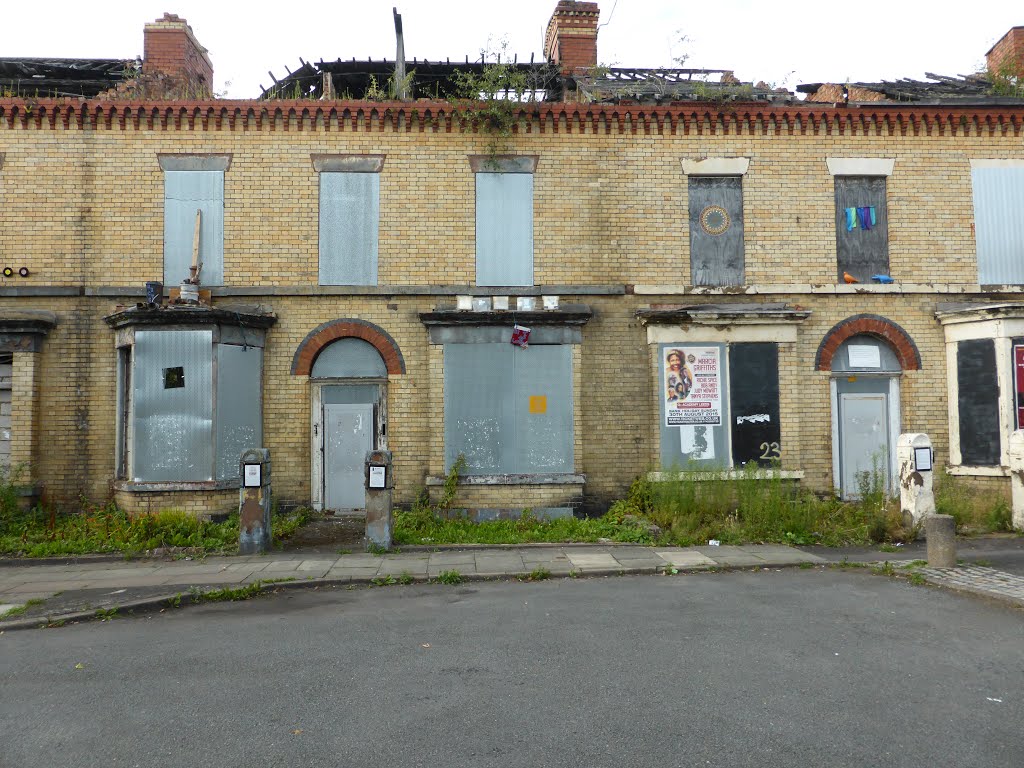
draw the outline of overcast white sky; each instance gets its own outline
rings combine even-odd
[[[346,0],[267,3],[263,0],[56,0],[29,2],[0,0],[0,56],[132,58],[143,53],[142,26],[170,11],[187,19],[201,44],[209,49],[215,72],[215,89],[237,99],[254,97],[270,82],[269,69],[279,78],[299,66],[299,60],[395,58],[392,6],[397,6],[403,18],[407,59],[475,58],[488,43],[507,37],[508,51],[528,60],[531,53],[542,59],[543,33],[557,0]],[[985,0],[976,7],[930,0],[860,0],[848,3],[813,0],[710,0],[600,0],[601,18],[597,55],[601,64],[638,67],[675,66],[672,59],[688,53],[685,66],[733,70],[741,80],[786,84],[791,90],[797,83],[861,81],[923,76],[926,71],[954,75],[983,69],[985,52],[1013,25],[1024,25],[1024,5],[1018,0]]]

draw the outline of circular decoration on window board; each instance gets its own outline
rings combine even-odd
[[[722,207],[718,205],[711,205],[704,208],[700,215],[700,226],[705,233],[712,236],[717,236],[722,234],[729,229],[731,222],[728,212]]]

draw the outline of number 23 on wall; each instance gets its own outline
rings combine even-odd
[[[759,445],[761,452],[759,458],[763,460],[777,459],[781,458],[781,450],[779,442],[774,441],[772,442],[763,442]]]

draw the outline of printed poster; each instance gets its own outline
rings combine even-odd
[[[663,350],[663,372],[666,427],[690,425],[722,426],[721,379],[720,348],[678,345]]]

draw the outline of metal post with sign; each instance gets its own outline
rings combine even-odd
[[[367,453],[365,462],[366,506],[366,526],[365,541],[367,549],[375,548],[390,549],[392,544],[392,494],[393,484],[392,455],[390,451],[375,450]]]
[[[242,479],[239,512],[240,521],[239,550],[240,554],[261,554],[269,550],[271,535],[271,465],[269,448],[247,450],[242,454],[240,464],[240,475]]]

